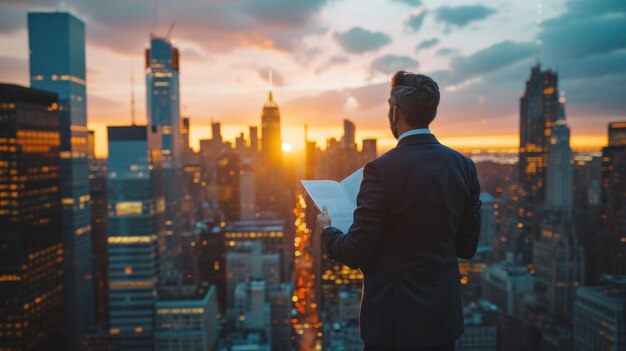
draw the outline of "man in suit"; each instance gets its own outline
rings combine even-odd
[[[352,268],[360,268],[364,276],[360,318],[360,333],[366,350],[454,350],[455,342],[463,333],[463,317],[460,280],[457,258],[469,259],[474,255],[479,241],[480,223],[480,188],[474,163],[458,152],[439,143],[428,127],[435,117],[440,98],[438,85],[428,76],[400,71],[392,77],[388,115],[391,131],[398,140],[396,147],[365,165],[352,224],[347,233],[333,227],[326,209],[318,216],[318,223],[322,229],[322,238],[327,256]]]

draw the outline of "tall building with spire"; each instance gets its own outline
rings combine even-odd
[[[69,13],[59,12],[48,13],[28,13],[28,22],[30,78],[32,87],[57,93],[59,98],[61,175],[60,187],[62,208],[63,254],[65,284],[64,291],[67,342],[67,349],[72,350],[81,348],[84,333],[94,322],[93,277],[91,255],[91,227],[88,152],[87,110],[85,52],[85,27],[83,22]]]
[[[166,211],[165,216],[165,233],[167,240],[168,254],[163,255],[162,260],[168,267],[159,271],[163,273],[173,267],[173,258],[169,253],[173,254],[179,244],[184,220],[182,208],[183,195],[182,188],[181,132],[179,81],[179,51],[172,44],[168,36],[164,37],[151,36],[150,47],[145,53],[146,83],[148,123],[150,127],[154,127],[161,131],[161,152],[164,181]]]
[[[520,138],[518,171],[519,191],[517,198],[518,227],[520,236],[519,250],[525,261],[529,261],[532,234],[537,234],[539,219],[539,212],[545,199],[546,170],[548,146],[552,135],[552,129],[558,118],[559,113],[558,90],[558,75],[551,70],[542,71],[539,63],[532,68],[530,77],[527,81],[524,94],[520,99]]]
[[[281,212],[281,203],[283,191],[283,184],[281,184],[282,175],[282,148],[281,133],[280,112],[278,106],[274,100],[272,88],[270,87],[268,96],[268,100],[263,107],[261,119],[261,156],[262,168],[258,178],[261,184],[257,188],[261,193],[256,197],[259,204],[259,208],[263,211],[271,211],[275,213]]]

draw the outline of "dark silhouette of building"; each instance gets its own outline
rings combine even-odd
[[[29,350],[49,348],[64,349],[65,326],[63,312],[63,256],[64,248],[61,221],[60,128],[57,94],[15,85],[0,84],[0,226],[1,230],[0,239],[0,350]]]
[[[239,220],[241,215],[240,177],[241,169],[241,161],[239,156],[233,152],[225,153],[218,157],[217,162],[217,181],[219,206],[223,214],[226,221],[232,221]]]

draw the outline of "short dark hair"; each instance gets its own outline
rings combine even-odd
[[[393,76],[390,83],[391,89],[391,102],[399,108],[403,113],[407,124],[412,127],[426,127],[435,119],[440,98],[439,88],[436,82],[431,78],[425,75],[402,71],[398,71]]]

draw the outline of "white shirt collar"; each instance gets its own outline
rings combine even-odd
[[[412,135],[423,134],[432,134],[429,128],[420,128],[418,129],[413,129],[405,132],[400,135],[398,139],[398,142],[404,138]]]

